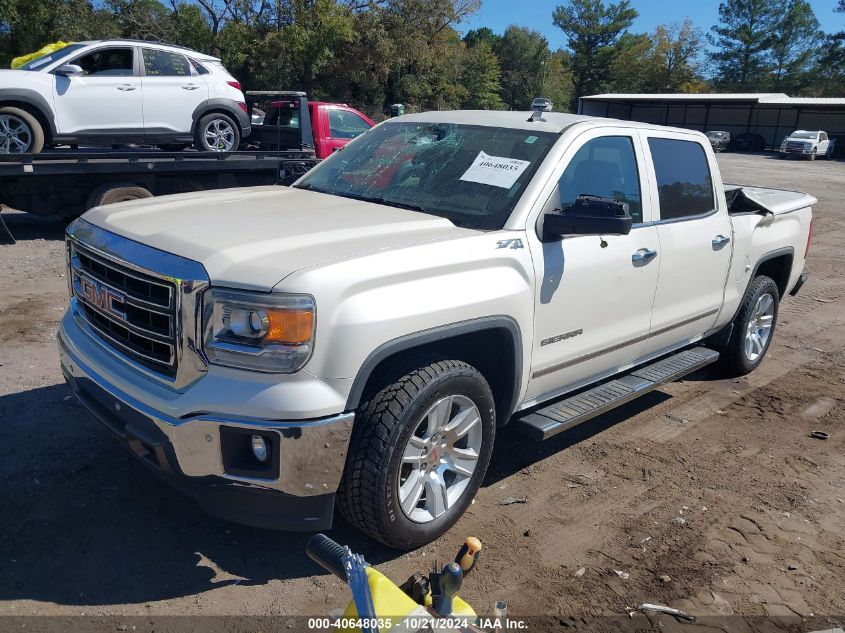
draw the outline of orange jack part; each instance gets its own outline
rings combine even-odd
[[[466,575],[474,566],[477,560],[482,547],[480,540],[472,535],[466,538],[464,545],[459,552],[456,562],[458,562],[461,568]]]

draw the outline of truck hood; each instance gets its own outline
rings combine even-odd
[[[386,250],[435,241],[454,239],[478,232],[457,227],[445,219],[421,213],[299,189],[270,186],[190,193],[119,203],[90,210],[82,218],[103,229],[143,244],[199,262],[205,267],[213,285],[268,291],[283,279],[298,270]]]

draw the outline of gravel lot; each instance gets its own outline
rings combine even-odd
[[[720,154],[725,181],[806,190],[819,198],[807,286],[783,304],[775,341],[762,367],[746,378],[728,381],[703,371],[561,437],[537,445],[513,434],[500,437],[489,474],[472,507],[450,534],[421,550],[401,555],[373,543],[340,524],[331,536],[349,544],[397,581],[449,558],[467,533],[479,536],[486,545],[479,571],[468,579],[463,594],[480,611],[490,611],[495,599],[507,600],[512,614],[550,616],[538,629],[565,623],[572,629],[589,628],[579,617],[624,613],[642,602],[657,602],[703,615],[766,616],[821,617],[819,629],[841,626],[845,612],[845,308],[845,163],[786,161],[767,156]],[[128,616],[183,615],[324,615],[346,602],[347,590],[304,555],[306,536],[247,528],[211,518],[129,458],[74,402],[58,368],[55,338],[67,296],[61,223],[9,212],[6,220],[19,242],[0,251],[0,615],[107,615],[117,625]],[[498,505],[506,497],[526,497],[526,504]],[[827,442],[809,438],[813,429],[830,433]]]

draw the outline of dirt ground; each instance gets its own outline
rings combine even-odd
[[[773,346],[761,368],[745,379],[725,380],[706,370],[567,434],[538,445],[510,432],[498,438],[493,465],[471,509],[447,535],[417,552],[402,555],[375,544],[340,523],[331,533],[396,580],[450,558],[466,534],[479,535],[485,546],[479,570],[467,579],[463,594],[479,611],[490,612],[495,599],[508,601],[513,616],[548,616],[530,628],[589,629],[589,616],[624,615],[643,601],[669,605],[700,616],[740,615],[746,624],[756,616],[820,617],[818,629],[842,626],[845,613],[845,209],[845,163],[785,161],[771,157],[727,154],[718,156],[727,181],[802,190],[819,197],[809,268],[811,279],[798,296],[784,301]],[[188,615],[325,615],[348,600],[347,590],[304,556],[306,536],[251,529],[211,518],[129,458],[72,399],[59,371],[54,339],[67,296],[61,223],[9,212],[7,222],[20,241],[0,251],[0,615],[107,615],[118,623],[129,616]],[[831,434],[827,442],[808,437],[814,429]],[[500,505],[507,497],[526,497],[525,504]]]

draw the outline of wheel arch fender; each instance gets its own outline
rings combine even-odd
[[[57,134],[57,129],[53,110],[45,97],[36,91],[22,88],[0,89],[0,107],[18,107],[34,115],[42,126],[46,138],[50,139]]]
[[[791,274],[794,261],[794,247],[788,246],[764,253],[757,261],[749,278],[749,286],[758,275],[766,275],[773,279],[778,287],[779,294],[782,298],[789,290],[788,285]]]
[[[224,98],[212,98],[199,105],[192,113],[192,130],[196,133],[196,128],[199,121],[204,115],[215,113],[227,115],[235,121],[239,127],[242,138],[247,136],[251,128],[248,116],[233,100]]]
[[[490,385],[497,405],[497,421],[499,426],[504,425],[513,413],[518,403],[522,382],[523,342],[519,325],[512,317],[505,315],[495,315],[444,325],[399,337],[382,344],[370,353],[360,367],[353,381],[346,403],[346,411],[357,409],[371,388],[390,378],[388,373],[391,367],[402,366],[402,361],[423,354],[435,354],[468,362],[481,372]]]

